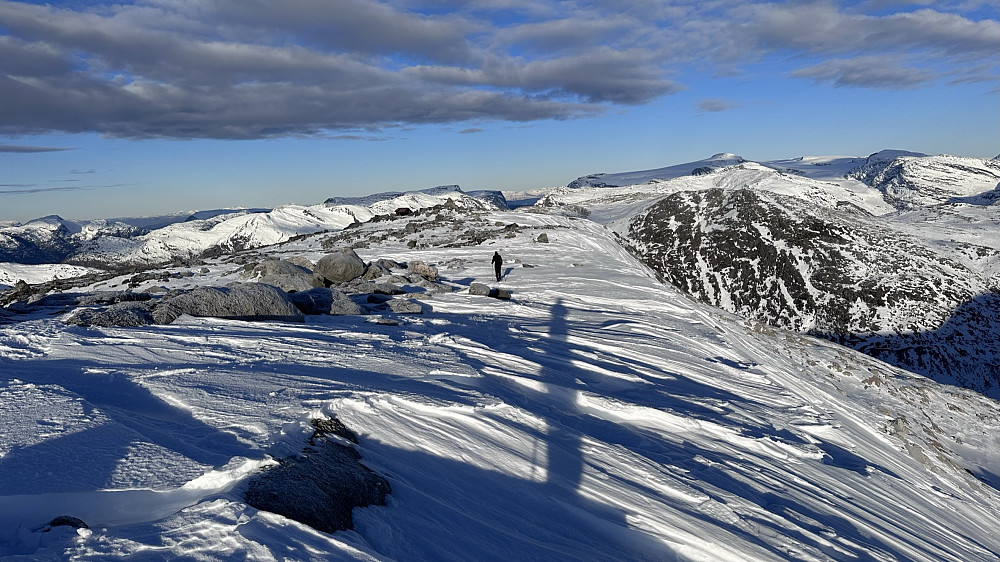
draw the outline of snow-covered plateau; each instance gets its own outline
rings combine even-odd
[[[597,174],[537,196],[535,205],[508,209],[502,197],[448,188],[254,212],[214,215],[128,236],[98,236],[59,251],[86,251],[91,267],[110,255],[130,269],[106,268],[69,280],[6,265],[0,321],[0,557],[13,560],[697,560],[1000,561],[1000,405],[987,382],[997,354],[1000,212],[988,177],[997,162],[884,152],[866,158],[815,157],[757,164],[727,153],[687,165],[623,174]],[[327,532],[252,504],[249,492],[264,475],[317,458],[326,439],[360,455],[360,462],[392,487],[383,504],[355,508],[349,530]],[[887,362],[852,348],[952,335],[918,342],[928,350],[986,370],[967,381],[918,374],[923,363]],[[317,421],[336,418],[358,438],[316,436]],[[494,250],[504,258],[499,283],[489,262]],[[279,309],[261,310],[251,296],[265,294]],[[332,281],[359,262],[356,279]],[[158,266],[132,257],[164,257]],[[846,286],[854,299],[836,300]]]

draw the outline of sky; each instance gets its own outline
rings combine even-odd
[[[657,168],[730,152],[758,161],[813,155],[864,156],[886,148],[992,159],[1000,149],[1000,0],[749,2],[741,0],[470,0],[147,0],[111,2],[88,0],[0,2],[0,221],[21,221],[52,214],[74,219],[149,216],[189,210],[319,203],[327,198],[458,184],[464,189],[518,190],[563,185],[584,174]]]

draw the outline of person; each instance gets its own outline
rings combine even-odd
[[[496,276],[496,280],[499,282],[501,279],[501,271],[503,260],[497,250],[492,257],[492,262],[494,266]]]

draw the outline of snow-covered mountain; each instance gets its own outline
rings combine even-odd
[[[254,224],[251,212],[196,226],[258,235],[192,264],[15,288],[4,294],[0,325],[0,554],[15,559],[590,560],[840,560],[988,561],[1000,556],[1000,409],[984,377],[961,381],[979,392],[920,377],[916,360],[904,369],[829,340],[842,341],[902,365],[895,353],[927,359],[936,350],[965,365],[989,365],[997,343],[998,206],[949,201],[899,211],[879,189],[848,175],[870,159],[818,156],[755,164],[736,157],[727,165],[685,165],[675,177],[643,177],[635,186],[554,188],[534,205],[510,210],[445,189],[426,197],[329,201],[311,211],[325,221],[346,209],[368,209],[342,228],[288,236],[269,246],[263,233],[304,222],[304,207]],[[353,509],[353,530],[326,533],[257,503],[261,470],[280,480],[282,467],[297,468],[296,477],[337,469],[321,451],[327,441],[346,449],[392,488],[384,505]],[[282,321],[248,322],[248,285],[299,308]],[[221,298],[240,292],[213,316],[172,315],[161,325],[141,316],[172,303]],[[349,261],[354,250],[363,276],[337,285],[322,273],[330,262]],[[316,314],[319,295],[346,294],[361,314]],[[286,281],[271,271],[323,286],[289,293],[260,284]],[[313,509],[317,496],[287,483],[291,501]],[[495,283],[489,258],[497,250],[504,256],[503,281]],[[342,422],[349,430],[325,438],[315,430]],[[171,248],[191,248],[179,224]]]
[[[298,236],[326,230],[339,230],[353,223],[366,221],[376,215],[390,213],[403,208],[414,210],[435,205],[450,200],[470,209],[507,207],[500,192],[481,191],[465,194],[456,186],[442,186],[420,191],[384,193],[365,197],[328,199],[324,204],[310,206],[288,205],[272,209],[244,209],[189,212],[171,216],[146,219],[120,219],[74,222],[48,216],[28,223],[0,228],[0,262],[31,264],[64,262],[68,264],[108,269],[138,268],[271,245]]]
[[[810,158],[760,163],[745,162],[697,174],[691,164],[662,169],[675,171],[692,168],[691,174],[658,180],[659,170],[614,176],[642,180],[642,184],[611,189],[567,189],[550,195],[549,206],[563,204],[604,214],[595,218],[616,228],[636,255],[668,281],[699,300],[770,325],[817,335],[848,345],[917,373],[1000,397],[1000,208],[997,204],[1000,161],[929,155],[884,150],[867,158]]]

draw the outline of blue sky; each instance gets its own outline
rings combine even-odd
[[[731,151],[754,161],[829,154],[862,156],[886,148],[987,158],[1000,155],[1000,0],[761,2],[729,0],[472,0],[183,0],[0,2],[0,220],[27,220],[52,213],[76,219],[144,215],[232,206],[267,207],[288,203],[315,204],[329,197],[457,184],[466,189],[519,189],[563,185],[584,174],[656,168]]]

